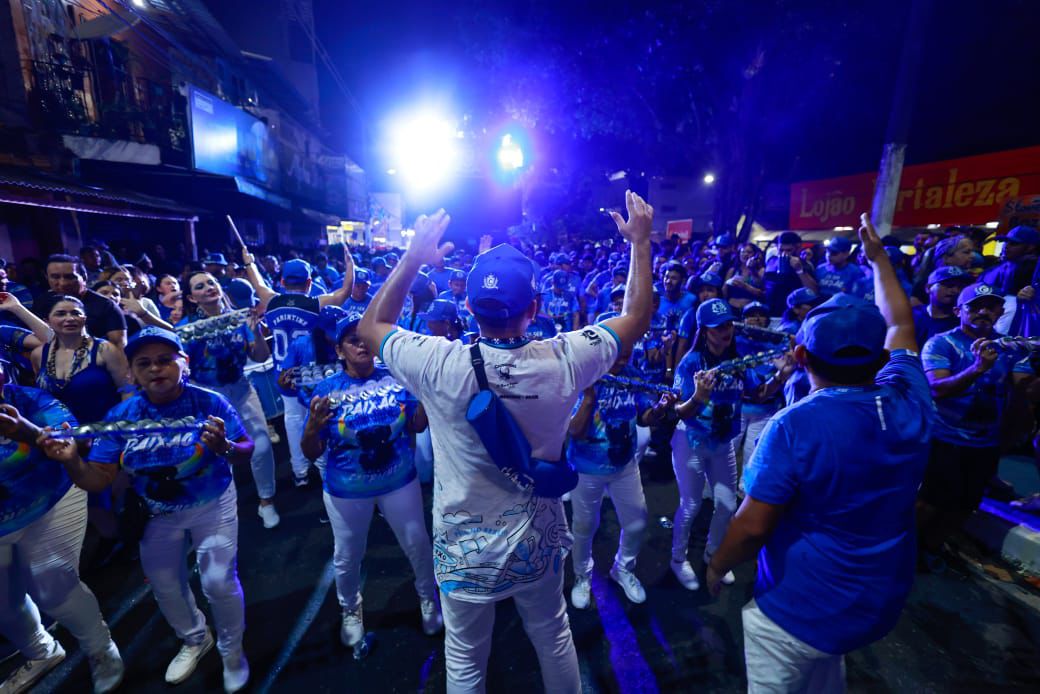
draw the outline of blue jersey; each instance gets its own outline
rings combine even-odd
[[[564,290],[562,294],[558,294],[550,290],[542,293],[542,309],[555,323],[558,331],[565,332],[577,329],[580,326],[574,325],[574,314],[580,310],[580,306],[576,296],[572,291]]]
[[[191,380],[203,386],[209,387],[225,385],[238,382],[244,377],[244,368],[248,358],[249,347],[257,337],[245,323],[234,329],[202,339],[192,340],[185,343],[185,350],[188,356],[191,369]],[[177,325],[184,325],[194,321],[186,319]]]
[[[558,332],[556,325],[551,318],[543,314],[537,314],[529,324],[525,334],[529,339],[548,339],[556,336]]]
[[[619,471],[635,459],[637,416],[653,406],[653,400],[647,394],[598,382],[594,387],[596,394],[596,404],[583,438],[571,437],[569,443],[567,457],[579,473],[593,475],[609,475]],[[627,378],[641,378],[641,374],[630,368],[626,368],[621,375]],[[581,406],[586,396],[583,391],[572,412],[572,418]]]
[[[32,367],[25,344],[25,339],[33,334],[30,330],[10,324],[0,324],[0,355],[29,373],[33,371]]]
[[[666,294],[662,293],[660,297],[660,305],[655,313],[662,321],[669,330],[677,330],[680,322],[684,314],[695,307],[696,303],[696,298],[691,294],[685,291],[681,291],[678,298],[674,302],[669,299]]]
[[[314,389],[314,396],[338,395],[346,399],[335,411],[332,418],[320,434],[328,445],[324,489],[332,496],[343,498],[365,498],[384,495],[401,488],[415,478],[416,474],[407,426],[417,407],[417,401],[396,382],[385,367],[377,366],[372,374],[364,379],[355,379],[344,372],[323,381]]]
[[[992,447],[1000,444],[1000,426],[1010,386],[1010,375],[1014,373],[1033,374],[1028,357],[1001,352],[992,368],[977,378],[965,391],[955,396],[935,399],[938,415],[935,426],[935,438],[949,443],[971,447]],[[973,340],[958,328],[936,335],[925,344],[922,354],[925,371],[948,370],[953,376],[970,367],[975,359],[971,351]]]
[[[691,446],[697,446],[708,442],[717,443],[730,440],[739,434],[742,403],[746,377],[730,373],[720,375],[709,401],[698,413],[683,420]],[[701,352],[691,349],[683,358],[675,370],[675,379],[674,386],[680,390],[680,401],[685,401],[692,397],[696,388],[694,378],[696,372],[712,368],[717,365],[717,361],[708,362]]]
[[[347,313],[356,313],[363,314],[367,309],[372,299],[371,294],[367,294],[362,301],[355,300],[352,295],[345,300],[342,307]]]
[[[771,417],[744,472],[744,485],[749,497],[761,502],[785,507],[781,518],[760,552],[754,593],[759,609],[789,634],[828,654],[843,654],[882,638],[895,625],[914,580],[916,557],[915,500],[927,463],[934,412],[929,387],[917,356],[896,349],[871,386],[825,388]]]
[[[828,263],[821,263],[816,267],[817,292],[822,297],[828,297],[840,293],[856,293],[864,277],[863,271],[857,265],[847,264],[841,268],[836,268]]]
[[[201,442],[201,429],[188,432],[165,434],[106,435],[97,438],[88,457],[92,463],[119,464],[129,475],[134,488],[154,514],[166,514],[200,506],[219,498],[233,480],[228,460],[215,454]],[[245,431],[236,411],[224,397],[217,393],[188,383],[178,398],[170,403],[160,405],[152,404],[142,392],[112,408],[104,421],[134,421],[173,418],[215,416],[223,419],[227,440],[233,441],[245,436]]]
[[[49,458],[36,446],[27,442],[16,441],[0,436],[0,537],[18,531],[41,517],[61,499],[72,485],[63,465]],[[70,411],[50,394],[35,388],[5,385],[2,390],[2,401],[16,408],[23,417],[39,427],[59,428],[64,421],[74,427],[78,424]]]
[[[677,336],[687,340],[692,340],[697,328],[696,317],[696,306],[684,313],[679,322],[677,328]]]
[[[301,336],[309,335],[317,319],[321,304],[316,298],[294,293],[285,293],[276,296],[270,300],[266,312],[266,321],[273,335],[273,343],[272,356],[276,371],[280,372],[282,368],[281,363],[285,357],[292,341]]]

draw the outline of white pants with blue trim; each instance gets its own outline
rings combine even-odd
[[[609,475],[592,475],[579,473],[578,485],[571,493],[573,546],[571,554],[575,575],[590,576],[593,567],[592,546],[594,537],[599,527],[602,502],[605,491],[609,491],[621,528],[618,550],[614,562],[623,568],[630,571],[635,567],[636,559],[643,542],[647,525],[647,509],[638,466],[634,462],[626,465],[619,471]]]
[[[671,441],[674,470],[679,493],[679,503],[673,522],[672,561],[679,562],[686,560],[691,528],[700,508],[706,481],[711,487],[714,500],[714,511],[707,538],[705,552],[710,555],[717,549],[723,538],[736,508],[736,463],[732,441],[718,442],[706,441],[694,446],[690,444],[684,424],[680,423]]]

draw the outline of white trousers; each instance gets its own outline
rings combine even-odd
[[[178,637],[190,646],[204,642],[207,622],[197,604],[189,583],[190,574],[185,556],[194,547],[199,565],[202,590],[210,605],[216,629],[218,650],[223,657],[240,651],[244,628],[244,598],[237,572],[237,549],[238,535],[237,494],[233,481],[222,496],[202,506],[154,518],[149,521],[140,545],[142,568],[152,587],[161,612]]]
[[[753,600],[742,609],[745,656],[748,690],[751,694],[800,692],[826,694],[842,693],[846,691],[844,656],[824,653],[788,633],[764,614]]]
[[[42,659],[54,653],[55,641],[42,625],[39,608],[56,619],[75,636],[84,652],[91,655],[104,651],[111,640],[109,630],[102,618],[96,597],[79,578],[78,566],[87,525],[87,493],[74,485],[48,512],[22,529],[0,537],[0,632],[28,659]]]
[[[290,460],[293,473],[296,477],[304,477],[308,472],[310,463],[302,451],[301,444],[305,420],[309,409],[301,404],[295,396],[282,395],[284,406],[284,422],[290,455]]]
[[[267,427],[267,422],[257,393],[247,378],[243,376],[238,382],[211,388],[226,397],[239,415],[248,434],[253,439],[255,448],[251,460],[252,475],[257,488],[259,498],[265,500],[274,498],[276,489],[275,474],[275,458]]]
[[[673,520],[672,560],[679,562],[686,559],[692,524],[699,511],[706,481],[711,487],[714,500],[714,510],[705,548],[706,554],[713,554],[720,544],[736,508],[736,464],[732,443],[728,441],[719,443],[709,442],[691,448],[684,426],[680,424],[672,438],[673,469],[676,477],[679,494],[679,504]]]
[[[577,658],[563,596],[563,570],[555,573],[549,572],[542,578],[512,596],[526,632],[534,647],[538,658],[545,692],[555,694],[570,694],[582,691]],[[442,596],[442,612],[445,624],[445,654],[448,694],[481,694],[487,690],[486,669],[490,652],[496,605],[494,601],[475,603],[454,599],[448,594]]]
[[[744,434],[742,438],[734,439],[734,443],[741,442],[742,447],[737,476],[738,487],[743,493],[743,470],[748,464],[766,425],[774,413],[770,412],[755,413],[750,415],[745,412],[742,416],[742,427]]]
[[[647,509],[638,466],[631,462],[618,472],[610,475],[595,475],[579,474],[578,486],[571,492],[573,546],[572,551],[573,568],[576,575],[589,576],[593,568],[592,543],[600,522],[601,508],[604,492],[608,490],[621,526],[618,550],[614,562],[630,571],[634,568],[637,556],[645,535],[647,524]]]
[[[420,485],[417,478],[402,487],[383,496],[359,499],[342,498],[323,493],[324,502],[334,537],[334,552],[335,582],[340,605],[346,611],[354,610],[363,602],[360,590],[360,568],[366,549],[369,529],[374,509],[378,506],[410,562],[415,575],[414,585],[421,599],[435,600],[437,592],[433,569],[431,540],[427,531]]]

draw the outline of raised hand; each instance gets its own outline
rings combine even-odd
[[[861,213],[860,219],[861,225],[858,231],[858,235],[863,248],[863,251],[868,260],[872,262],[880,256],[886,255],[880,238],[876,230],[867,213]]]
[[[225,422],[220,418],[210,415],[203,426],[201,438],[202,443],[208,447],[211,451],[219,456],[223,456],[227,454],[232,445],[226,438]]]
[[[21,307],[22,305],[15,295],[8,292],[0,292],[0,310],[9,311],[14,311]]]
[[[309,410],[310,410],[310,415],[308,422],[308,426],[311,430],[316,432],[321,430],[325,427],[332,417],[332,411],[330,406],[328,397],[316,396],[311,399]]]
[[[628,214],[627,222],[618,212],[611,210],[610,214],[622,236],[631,243],[635,244],[649,241],[652,229],[653,213],[653,207],[645,202],[641,197],[629,190],[626,194],[626,206]]]
[[[415,233],[407,252],[411,256],[416,258],[423,264],[436,265],[454,249],[454,245],[449,242],[442,244],[440,242],[449,223],[451,218],[442,208],[432,215],[421,215],[415,222]]]
[[[491,248],[492,242],[492,237],[486,234],[481,236],[479,243],[478,250],[478,254],[485,252]]]

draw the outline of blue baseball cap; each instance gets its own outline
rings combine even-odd
[[[745,317],[755,312],[762,313],[768,316],[770,312],[769,307],[763,303],[758,301],[752,301],[743,307],[742,314]]]
[[[698,327],[704,327],[713,328],[736,320],[729,303],[721,299],[715,298],[702,303],[697,309],[696,316]]]
[[[311,265],[304,260],[298,258],[289,260],[282,266],[282,277],[283,281],[296,284],[304,283],[311,278]]]
[[[987,298],[992,298],[998,300],[1003,304],[1004,298],[993,290],[992,286],[978,282],[965,287],[958,296],[957,305],[959,307],[967,305],[977,300]]]
[[[717,288],[721,288],[723,285],[723,280],[718,274],[711,272],[705,272],[698,277],[695,283],[696,288],[698,288],[705,285]]]
[[[1040,245],[1040,231],[1031,227],[1020,225],[1012,229],[1004,236],[999,238],[1005,242],[1033,245]]]
[[[458,309],[454,301],[443,299],[436,299],[429,305],[428,310],[419,314],[419,318],[428,321],[448,321],[458,319]]]
[[[973,275],[959,267],[953,266],[943,266],[930,273],[927,279],[927,285],[930,286],[937,283],[951,280],[955,280],[966,285],[973,283]]]
[[[349,313],[340,306],[332,305],[327,305],[320,309],[316,323],[317,326],[327,334],[333,334],[336,330],[339,321],[347,317]]]
[[[351,330],[356,327],[362,318],[362,313],[351,312],[337,322],[335,326],[336,330],[336,340],[337,344],[342,341],[343,337]]]
[[[729,246],[734,245],[735,242],[733,236],[727,232],[717,235],[713,243],[714,246]]]
[[[239,278],[234,278],[226,285],[224,289],[234,308],[239,309],[254,307],[260,302],[251,284],[246,280]]]
[[[124,350],[128,360],[131,360],[136,352],[145,345],[156,343],[167,344],[179,352],[184,352],[184,347],[179,337],[175,332],[154,326],[149,326],[142,329],[133,336],[128,342]]]
[[[627,277],[629,271],[627,267],[623,265],[618,265],[613,268],[612,272],[612,276],[615,277],[620,276]]]
[[[465,281],[466,279],[466,273],[462,270],[456,269],[451,272],[449,277],[449,281],[456,281],[460,280]]]
[[[412,293],[419,293],[425,290],[427,290],[431,281],[428,275],[422,272],[419,272],[414,279],[409,291]]]
[[[371,264],[373,269],[377,267],[387,267],[387,261],[382,257],[377,257],[371,260]]]
[[[811,310],[807,315],[797,334],[797,342],[803,345],[814,356],[828,364],[854,366],[865,365],[877,361],[883,352],[888,325],[876,306],[858,297],[847,294],[838,294]]]
[[[367,270],[363,268],[359,268],[355,270],[354,280],[355,284],[359,283],[370,284],[371,282],[371,273]]]
[[[610,290],[609,298],[612,300],[618,297],[622,297],[626,294],[626,289],[625,285],[617,285]]]
[[[476,257],[467,278],[467,289],[470,305],[476,315],[489,318],[511,318],[522,314],[530,305],[536,294],[534,265],[518,250],[507,244],[499,244]]]
[[[786,302],[789,308],[799,305],[806,304],[812,304],[814,305],[820,301],[820,296],[814,291],[805,287],[801,287],[792,291],[788,296]]]
[[[205,255],[201,261],[202,265],[214,265],[227,266],[228,262],[222,253],[210,253]]]
[[[830,237],[824,244],[826,250],[832,252],[849,252],[852,248],[852,243],[849,239],[842,237]]]
[[[567,272],[562,270],[556,270],[552,276],[552,285],[555,287],[565,287],[569,285],[569,276]]]

